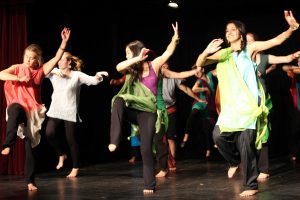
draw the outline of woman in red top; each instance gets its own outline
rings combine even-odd
[[[31,44],[25,49],[22,64],[15,64],[4,70],[0,71],[0,80],[5,81],[4,88],[7,104],[6,121],[7,119],[6,137],[1,154],[4,155],[9,155],[18,135],[21,139],[25,139],[25,149],[26,153],[25,168],[25,177],[27,184],[29,190],[36,190],[37,188],[35,182],[34,170],[35,160],[33,154],[33,148],[39,144],[40,140],[40,136],[39,131],[45,118],[46,109],[41,100],[41,94],[40,89],[43,78],[49,73],[50,73],[62,56],[63,54],[70,36],[70,31],[68,28],[64,28],[61,33],[62,41],[59,48],[54,57],[47,62],[43,63],[41,48],[36,44]]]

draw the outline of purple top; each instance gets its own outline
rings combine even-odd
[[[149,67],[149,75],[145,77],[142,78],[141,83],[143,83],[146,87],[150,89],[155,96],[156,96],[157,92],[157,88],[158,78],[154,71],[153,67],[152,66],[151,62],[147,62],[147,63]]]

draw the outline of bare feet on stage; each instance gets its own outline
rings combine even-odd
[[[257,176],[257,181],[262,182],[266,181],[269,177],[271,175],[264,173],[260,173],[258,177]]]
[[[135,160],[136,160],[135,156],[131,156],[133,157],[128,161],[130,164],[135,164]]]
[[[70,173],[67,177],[68,178],[73,178],[77,177],[79,169],[80,168],[72,168],[72,171]]]
[[[241,197],[246,197],[254,195],[259,192],[257,191],[259,190],[246,190],[241,193],[240,194]]]
[[[9,154],[11,149],[9,148],[11,147],[7,147],[5,148],[1,151],[2,156],[3,155],[8,155]]]
[[[228,178],[232,178],[236,172],[236,171],[238,168],[238,166],[233,166],[229,168],[228,171]]]
[[[64,162],[67,158],[67,156],[68,155],[64,154],[60,156],[59,157],[59,161],[56,167],[57,171],[58,170],[63,167],[64,163]]]
[[[164,171],[162,169],[158,174],[157,173],[155,177],[158,178],[166,177],[166,176],[168,173],[168,171]]]
[[[110,152],[112,152],[116,150],[117,146],[114,144],[109,144],[108,148]]]
[[[144,189],[143,191],[144,195],[150,195],[154,193],[154,190]]]
[[[28,189],[29,191],[33,191],[39,189],[32,183],[30,183],[26,186],[28,186]]]

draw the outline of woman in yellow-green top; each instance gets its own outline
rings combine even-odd
[[[273,47],[282,44],[299,26],[291,11],[284,11],[285,18],[289,26],[288,30],[280,34],[276,37],[266,41],[256,41],[247,45],[245,25],[241,22],[236,20],[232,20],[227,23],[225,33],[226,41],[230,47],[221,50],[222,39],[216,39],[212,40],[204,51],[197,57],[196,66],[202,66],[217,63],[217,75],[220,94],[220,99],[221,109],[213,134],[214,141],[217,146],[219,151],[229,164],[228,177],[232,178],[240,163],[243,168],[244,174],[244,183],[245,189],[239,196],[248,196],[255,195],[258,191],[257,177],[258,173],[256,157],[256,150],[261,148],[261,139],[266,131],[266,126],[268,110],[265,105],[265,96],[261,84],[257,81],[256,66],[253,60],[254,55],[259,52]]]

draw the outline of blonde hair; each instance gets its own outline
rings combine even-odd
[[[41,47],[37,44],[31,44],[25,48],[23,56],[24,56],[26,51],[30,51],[35,53],[37,57],[38,65],[40,65],[36,67],[38,67],[42,65],[43,64],[42,51]]]
[[[81,70],[83,67],[83,61],[79,58],[78,57],[73,55],[69,52],[64,52],[65,56],[66,54],[66,59],[69,61],[71,61],[70,66],[71,66],[71,70],[77,71],[81,71]]]

